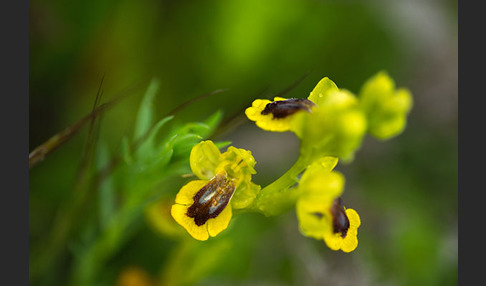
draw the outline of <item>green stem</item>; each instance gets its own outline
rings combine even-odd
[[[272,216],[277,215],[294,205],[299,195],[298,188],[292,188],[298,181],[298,175],[303,172],[312,161],[312,155],[308,152],[302,152],[298,159],[291,168],[278,179],[261,190],[256,198],[252,208],[254,210],[262,213],[268,216]]]

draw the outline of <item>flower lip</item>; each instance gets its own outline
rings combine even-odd
[[[331,209],[331,214],[333,218],[333,229],[334,233],[341,233],[341,237],[344,238],[346,237],[350,224],[349,220],[346,214],[342,203],[342,199],[340,197],[335,199],[334,200]]]
[[[227,179],[226,174],[219,173],[198,191],[193,198],[194,203],[187,209],[186,215],[191,218],[194,218],[194,221],[197,226],[203,226],[210,218],[216,218],[227,206],[235,190],[235,184],[231,179]]]
[[[267,115],[271,113],[275,119],[284,118],[295,113],[299,111],[304,110],[310,113],[312,107],[317,106],[313,102],[307,99],[301,98],[290,98],[290,99],[274,101],[267,104],[263,110],[261,111],[261,115]]]

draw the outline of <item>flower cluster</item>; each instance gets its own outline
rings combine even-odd
[[[246,110],[246,114],[250,120],[254,120],[260,128],[270,131],[293,131],[302,141],[301,148],[311,152],[316,156],[334,156],[342,158],[350,158],[353,152],[360,144],[367,127],[365,115],[359,107],[359,100],[347,90],[339,89],[329,78],[325,77],[321,80],[310,94],[308,98],[299,100],[300,109],[296,108],[296,99],[275,98],[273,102],[262,105],[267,101],[255,100],[252,106]],[[278,110],[292,110],[283,118],[272,113],[265,113],[265,109],[271,104],[281,108]]]
[[[382,71],[365,83],[358,96],[347,90],[338,88],[327,76],[320,81],[307,98],[289,98],[275,97],[273,101],[261,99],[257,99],[245,111],[246,116],[264,130],[276,132],[294,132],[300,140],[300,156],[293,166],[277,180],[263,188],[251,181],[251,177],[255,172],[255,161],[250,151],[229,146],[226,152],[221,153],[212,141],[204,141],[198,144],[191,150],[190,165],[193,172],[200,180],[191,181],[181,188],[175,199],[171,212],[173,218],[195,238],[199,240],[206,240],[217,235],[227,227],[231,219],[233,209],[259,212],[268,216],[277,215],[290,207],[295,207],[301,233],[306,236],[321,240],[332,250],[352,251],[358,246],[357,231],[361,223],[360,217],[356,211],[343,205],[344,175],[333,170],[340,159],[348,161],[352,160],[364,137],[368,133],[380,139],[388,139],[402,132],[406,123],[406,117],[412,106],[411,93],[405,89],[395,89],[392,79]]]

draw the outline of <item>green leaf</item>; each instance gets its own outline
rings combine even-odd
[[[178,135],[173,135],[166,140],[161,143],[158,148],[155,148],[150,151],[151,155],[145,159],[144,163],[144,167],[151,170],[164,168],[168,164],[172,157],[174,152],[174,143]],[[157,126],[153,129],[158,129]]]
[[[211,129],[211,130],[215,129],[221,120],[223,115],[222,111],[219,110],[205,120],[205,122]]]
[[[99,218],[100,224],[102,228],[106,227],[106,226],[110,220],[114,215],[116,211],[115,200],[115,190],[114,185],[113,176],[108,176],[100,183],[99,196]],[[110,160],[110,156],[108,147],[105,142],[101,142],[97,146],[97,155],[96,165],[98,172],[102,170],[109,164]]]
[[[174,156],[182,156],[186,153],[188,155],[185,157],[189,157],[190,150],[202,139],[199,135],[195,134],[185,134],[187,135],[179,136],[177,137],[174,143],[174,152],[175,150]]]
[[[134,136],[134,140],[138,139],[145,134],[146,134],[151,127],[153,123],[154,112],[153,107],[153,102],[156,94],[159,87],[159,80],[155,79],[152,79],[145,94],[138,111],[137,118],[135,123]]]
[[[167,166],[173,155],[174,151],[172,147],[170,146],[166,146],[168,147],[162,151],[159,156],[155,157],[152,161],[147,164],[147,168],[151,170],[160,169],[164,168],[163,167]],[[161,176],[162,178],[162,174],[160,174]]]
[[[231,145],[232,142],[230,141],[221,141],[219,142],[214,142],[214,143],[220,150]]]
[[[176,134],[182,135],[191,134],[196,134],[203,138],[203,137],[207,137],[205,135],[209,134],[211,130],[210,126],[209,126],[204,123],[198,122],[194,122],[192,123],[188,123],[178,129]]]
[[[128,165],[132,164],[133,160],[130,150],[130,145],[129,141],[127,137],[123,137],[121,143],[122,153],[122,157],[125,163]]]
[[[138,161],[142,163],[151,161],[153,157],[157,155],[158,151],[155,146],[157,145],[155,141],[156,141],[157,135],[163,126],[169,121],[173,118],[173,116],[169,116],[162,119],[158,122],[153,127],[147,137],[140,145],[136,152],[136,157]]]

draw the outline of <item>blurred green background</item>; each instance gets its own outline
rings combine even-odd
[[[107,144],[112,155],[120,152],[122,137],[131,135],[139,104],[151,78],[160,80],[160,89],[155,100],[156,118],[160,119],[185,101],[219,89],[226,90],[186,107],[176,115],[176,122],[202,121],[217,110],[223,111],[223,122],[233,127],[217,134],[214,140],[230,140],[234,146],[251,150],[257,162],[255,182],[264,185],[275,179],[287,169],[298,156],[298,140],[292,134],[264,132],[240,115],[254,98],[270,98],[298,82],[285,97],[306,97],[321,78],[327,76],[339,86],[357,94],[364,81],[380,70],[386,70],[399,87],[409,87],[414,97],[414,105],[405,132],[392,140],[381,142],[368,136],[353,162],[336,166],[346,176],[345,204],[359,211],[362,222],[358,235],[359,247],[350,254],[328,250],[323,242],[304,237],[298,232],[298,224],[294,211],[271,219],[255,214],[238,215],[221,236],[196,249],[206,252],[196,265],[188,265],[187,273],[193,273],[196,285],[457,285],[457,176],[458,16],[457,1],[293,1],[289,0],[185,1],[50,1],[30,0],[29,5],[29,113],[29,145],[31,150],[90,112],[103,76],[103,103],[125,93],[130,96],[102,115],[98,138]],[[30,170],[29,220],[29,242],[31,263],[47,242],[56,213],[73,192],[87,134],[85,129]],[[98,285],[116,284],[125,269],[133,266],[153,281],[162,280],[172,261],[171,251],[177,247],[176,242],[164,236],[144,220],[138,230],[102,268]],[[40,279],[30,281],[34,285],[64,285],[75,247],[83,239],[75,235],[62,248],[65,254]],[[177,180],[167,187],[177,191],[182,182]]]

